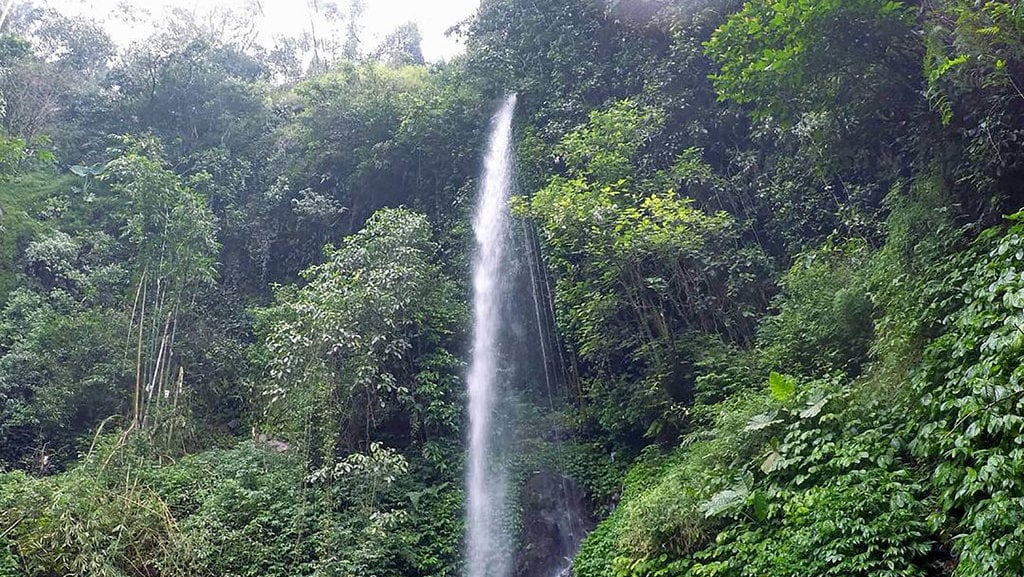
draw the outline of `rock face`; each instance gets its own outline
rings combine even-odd
[[[523,512],[523,544],[517,554],[515,577],[560,577],[570,575],[571,560],[575,555],[583,538],[593,526],[592,514],[583,491],[573,480],[560,474],[544,471],[537,471],[524,484],[520,498]]]

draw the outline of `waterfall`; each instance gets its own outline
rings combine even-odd
[[[467,577],[508,577],[511,569],[509,539],[503,526],[506,496],[506,473],[495,458],[495,410],[498,397],[497,385],[501,363],[498,343],[502,333],[502,314],[509,273],[505,265],[511,236],[508,209],[508,201],[514,181],[513,139],[512,124],[516,98],[513,94],[507,98],[493,119],[473,225],[476,241],[476,250],[473,262],[473,350],[467,381],[470,425],[467,482]]]

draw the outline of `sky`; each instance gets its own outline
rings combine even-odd
[[[362,17],[362,45],[371,51],[391,30],[411,21],[417,23],[423,38],[422,46],[424,57],[429,61],[445,60],[462,52],[462,46],[453,38],[445,37],[445,31],[473,14],[480,0],[364,0],[365,11]],[[118,44],[123,45],[146,38],[152,29],[146,14],[163,19],[171,6],[199,12],[215,7],[241,8],[253,0],[50,0],[47,4],[69,15],[88,16],[104,23],[108,31]],[[265,44],[272,44],[273,38],[280,36],[297,36],[309,25],[309,0],[259,0],[263,8],[261,39]],[[129,6],[140,18],[134,22],[125,22],[123,5]],[[347,3],[343,0],[338,2],[343,8]],[[323,5],[327,0],[318,0]]]

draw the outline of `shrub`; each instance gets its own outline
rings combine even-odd
[[[771,368],[808,376],[817,377],[838,373],[857,376],[868,359],[869,346],[873,335],[873,306],[867,290],[867,268],[872,252],[864,244],[852,241],[840,246],[829,246],[801,255],[782,281],[783,291],[775,300],[776,314],[767,317],[760,328],[759,345]]]
[[[943,282],[951,296],[948,301],[934,303],[934,310],[951,310],[942,322],[947,331],[927,345],[924,359],[913,381],[923,406],[922,422],[913,445],[916,454],[934,464],[933,487],[938,497],[938,510],[932,521],[954,545],[960,559],[954,574],[963,577],[1020,573],[1024,570],[1024,460],[1024,369],[1024,280],[1020,275],[1024,262],[1024,211],[1011,216],[1008,227],[997,227],[982,233],[973,248],[955,257],[954,270]]]

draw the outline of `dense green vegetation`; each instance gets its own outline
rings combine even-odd
[[[99,26],[19,1],[0,25],[0,576],[454,576],[462,574],[464,401],[471,204],[488,115],[501,94],[520,93],[517,133],[521,193],[513,209],[537,233],[567,373],[563,400],[554,403],[540,384],[517,392],[520,452],[512,478],[522,485],[532,470],[563,469],[586,491],[597,522],[572,565],[576,577],[988,576],[1024,574],[1024,7],[1017,2],[846,0],[483,0],[476,16],[459,27],[467,52],[447,63],[424,64],[415,26],[402,26],[374,53],[362,53],[352,36],[304,62],[297,51],[257,45],[183,15],[144,42],[119,51]]]

